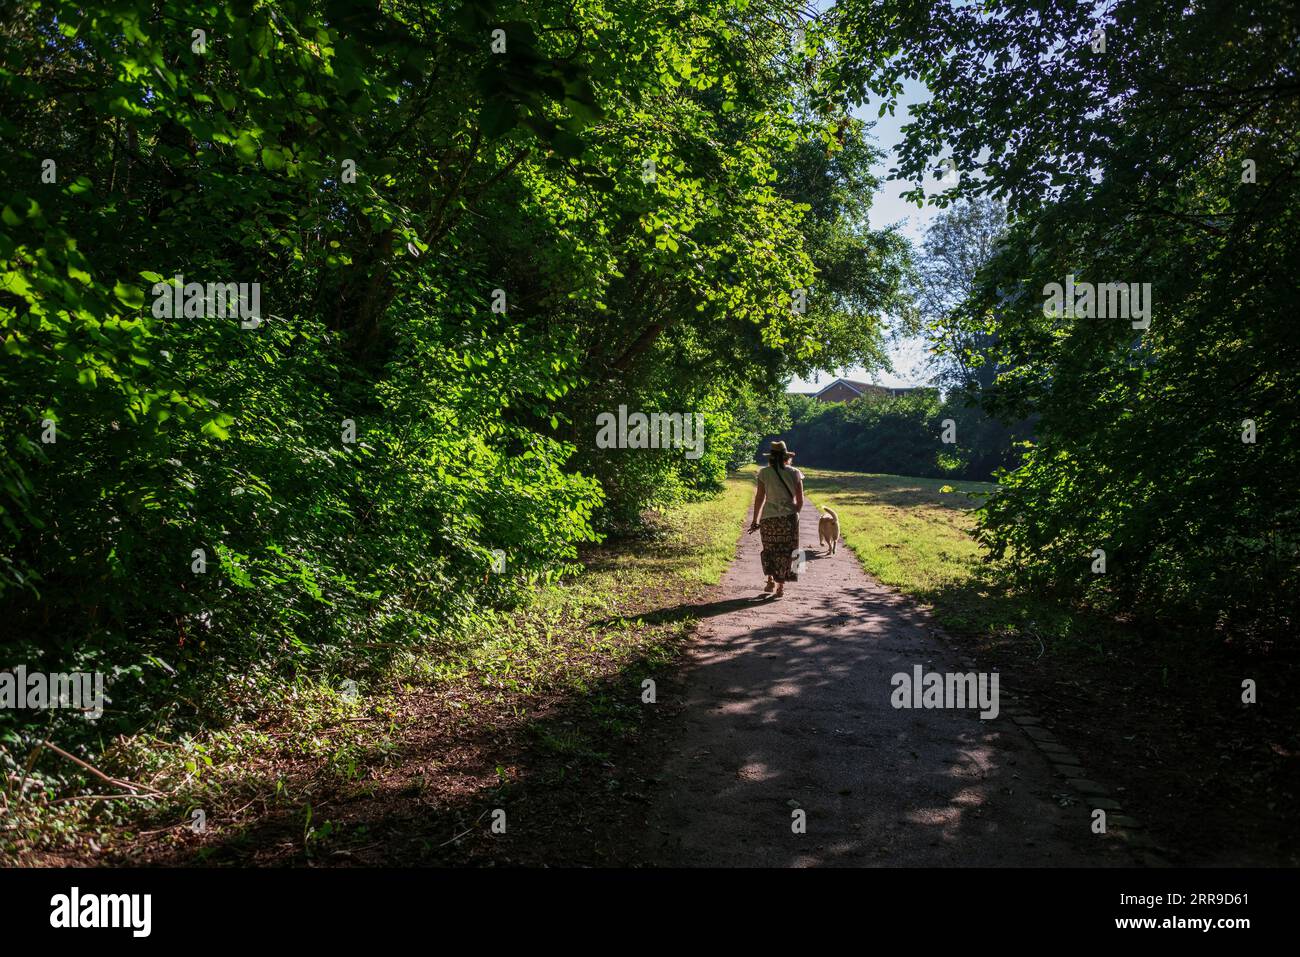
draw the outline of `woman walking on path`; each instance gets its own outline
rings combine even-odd
[[[767,576],[764,592],[774,592],[773,598],[782,598],[785,581],[797,581],[798,575],[792,568],[792,557],[798,545],[799,513],[803,506],[803,474],[788,464],[794,457],[783,441],[773,441],[768,453],[769,464],[757,472],[757,486],[753,508],[753,518],[749,531],[760,530],[762,543],[761,558],[762,569]]]

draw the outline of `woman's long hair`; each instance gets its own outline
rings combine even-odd
[[[769,451],[768,455],[769,463],[774,469],[781,469],[789,459],[793,457],[790,453],[783,453],[779,451]]]

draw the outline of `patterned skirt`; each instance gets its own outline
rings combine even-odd
[[[797,581],[799,576],[792,568],[793,556],[798,547],[799,515],[795,515],[763,518],[760,523],[760,534],[762,542],[761,561],[764,574],[773,578],[776,582]]]

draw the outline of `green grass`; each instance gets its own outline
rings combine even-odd
[[[355,698],[344,697],[336,680],[305,675],[274,689],[259,688],[258,717],[197,733],[159,731],[116,740],[90,759],[109,774],[154,788],[164,797],[145,800],[66,800],[70,797],[114,791],[93,780],[72,778],[72,786],[30,788],[24,800],[0,788],[0,808],[10,820],[0,826],[0,863],[90,863],[83,855],[90,839],[104,847],[129,845],[136,830],[178,827],[195,807],[205,808],[211,821],[229,820],[247,805],[307,807],[305,796],[323,785],[346,786],[385,766],[426,715],[411,701],[436,697],[463,712],[465,733],[485,724],[515,727],[541,702],[567,699],[583,703],[583,727],[541,734],[541,746],[558,754],[599,754],[591,742],[637,733],[636,696],[610,689],[610,681],[632,683],[675,657],[692,623],[690,613],[647,622],[648,613],[695,600],[720,578],[734,554],[740,520],[753,489],[750,477],[732,476],[719,496],[648,516],[647,533],[634,540],[604,544],[584,556],[585,572],[536,591],[522,608],[483,611],[463,634],[432,639],[428,648],[397,660],[386,672],[361,685]],[[58,759],[48,752],[39,756],[32,779]],[[232,699],[250,692],[232,685]]]
[[[806,491],[817,504],[828,505],[838,513],[845,541],[854,551],[867,571],[885,583],[927,600],[972,577],[979,559],[979,548],[969,534],[975,522],[969,511],[980,503],[971,493],[986,493],[996,487],[990,484],[872,474],[810,470],[806,472]]]
[[[833,507],[839,516],[843,538],[869,574],[930,606],[938,622],[954,632],[997,637],[1017,632],[1049,642],[1075,642],[1085,640],[1082,624],[1071,610],[1038,596],[1010,592],[991,579],[980,549],[971,535],[975,522],[973,511],[996,486],[989,483],[806,469],[805,489],[815,504]]]

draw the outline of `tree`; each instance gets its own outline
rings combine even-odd
[[[815,316],[790,310],[790,291],[818,284],[808,224],[838,230],[842,208],[818,217],[789,190],[789,173],[809,141],[835,155],[843,111],[806,107],[828,47],[816,18],[768,0],[727,8],[705,0],[345,3],[338,0],[147,4],[32,0],[6,21],[0,59],[0,151],[7,171],[0,202],[0,595],[6,658],[51,670],[102,670],[114,677],[112,723],[196,717],[223,717],[224,686],[235,674],[266,685],[300,670],[363,677],[397,653],[454,634],[485,607],[511,605],[538,581],[573,569],[580,545],[669,497],[713,489],[746,433],[724,400],[739,384],[778,379],[822,340]],[[623,404],[705,416],[704,452],[597,450],[594,414]],[[884,251],[872,310],[895,297],[891,251]],[[841,188],[826,177],[803,185],[816,196]]]
[[[1005,209],[995,200],[981,196],[958,201],[940,212],[927,229],[918,268],[920,303],[928,321],[928,332],[941,385],[977,392],[992,385],[998,369],[990,362],[995,335],[974,317],[963,317],[960,312],[976,289],[978,273],[991,259],[1007,226]]]
[[[1127,610],[1206,626],[1294,635],[1300,579],[1300,520],[1291,491],[1300,463],[1298,350],[1289,322],[1300,251],[1300,161],[1293,138],[1300,115],[1300,14],[1291,3],[1204,3],[1176,8],[1153,0],[1121,0],[1113,4],[1008,2],[990,6],[846,0],[836,7],[844,58],[828,71],[833,81],[893,98],[900,76],[918,76],[934,94],[907,130],[899,171],[919,183],[947,149],[965,175],[942,199],[990,194],[1006,202],[1015,222],[964,310],[995,335],[996,379],[982,392],[986,407],[1008,416],[1038,415],[1038,442],[983,512],[980,536],[1010,576]],[[1050,311],[1053,283],[1110,288],[1104,315],[1082,298],[1080,309]],[[1093,551],[1107,553],[1106,574],[1093,573]]]

